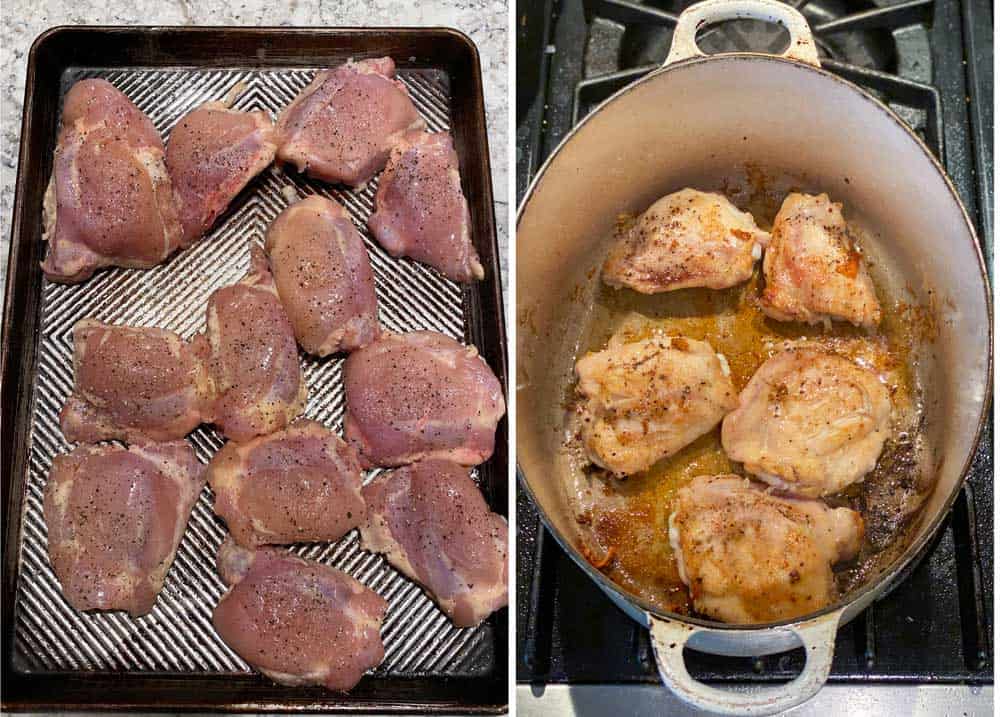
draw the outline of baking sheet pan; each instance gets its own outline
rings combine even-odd
[[[153,613],[135,620],[122,613],[79,614],[62,599],[47,557],[41,495],[53,456],[71,449],[58,428],[58,412],[72,388],[72,326],[80,318],[168,328],[188,338],[203,329],[205,304],[212,290],[237,281],[247,270],[249,244],[262,241],[269,222],[296,196],[318,193],[340,200],[363,232],[374,270],[382,325],[394,332],[430,328],[476,345],[506,386],[505,341],[481,82],[476,47],[462,34],[446,29],[308,30],[280,28],[55,28],[39,38],[30,55],[4,319],[3,372],[3,504],[5,520],[3,578],[4,707],[9,708],[96,708],[495,712],[506,708],[507,610],[500,611],[477,629],[457,630],[416,585],[401,577],[380,557],[359,549],[356,531],[337,543],[295,546],[299,554],[344,569],[383,595],[391,604],[383,630],[386,661],[345,697],[317,688],[283,688],[256,674],[218,638],[211,626],[211,612],[224,590],[213,563],[226,529],[213,515],[208,488],[200,497]],[[107,269],[80,286],[57,285],[43,280],[38,264],[45,252],[40,223],[42,196],[50,171],[62,96],[77,79],[100,76],[112,82],[145,112],[164,136],[185,113],[204,101],[223,98],[236,84],[246,85],[234,107],[277,114],[311,79],[316,69],[354,58],[390,55],[430,129],[452,131],[471,212],[473,238],[486,270],[486,280],[470,287],[456,284],[415,262],[390,258],[363,229],[375,198],[376,179],[359,191],[335,188],[271,166],[247,187],[204,240],[150,271]],[[305,415],[341,431],[343,409],[342,358],[302,357],[310,392]],[[506,514],[507,437],[505,420],[498,429],[496,454],[475,474],[493,510]],[[203,426],[189,437],[203,463],[223,444],[216,431]]]

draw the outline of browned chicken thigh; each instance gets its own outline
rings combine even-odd
[[[646,210],[612,247],[604,263],[602,276],[605,283],[617,287],[625,287],[648,294],[694,287],[721,289],[733,286],[750,279],[755,263],[769,239],[769,234],[758,228],[751,214],[740,211],[721,195],[687,188],[663,197]]]
[[[69,454],[56,456],[45,488],[44,505],[50,559],[67,601],[77,610],[125,610],[135,617],[151,611],[169,570],[191,512],[205,482],[204,472],[192,449],[184,440],[170,443],[134,445],[128,449],[110,445],[78,447]]]
[[[187,247],[207,232],[241,190],[273,161],[277,149],[272,120],[265,112],[242,112],[230,109],[226,102],[211,101],[201,105],[183,117],[170,133],[166,149],[166,164],[178,198],[183,229],[183,244]]]
[[[467,202],[461,187],[458,159],[449,134],[444,132],[430,134],[422,131],[413,131],[405,134],[393,148],[386,170],[379,180],[375,211],[368,220],[368,226],[377,240],[393,256],[407,256],[433,267],[452,280],[466,282],[481,280],[485,274],[470,236],[470,216]]]
[[[858,326],[875,327],[881,320],[881,309],[871,278],[844,220],[839,203],[831,202],[826,194],[815,196],[792,193],[786,197],[774,221],[771,238],[763,262],[766,287],[762,297],[762,308],[768,316],[781,321],[800,321],[814,324],[833,319],[848,321]]]
[[[379,334],[378,309],[373,275],[367,250],[347,211],[336,201],[313,195],[286,208],[268,228],[266,244],[277,290],[294,329],[296,338],[303,349],[312,354],[324,356],[341,351],[351,351],[371,343]]]
[[[346,691],[355,686],[367,670],[380,664],[385,654],[379,631],[388,605],[382,597],[345,573],[328,566],[302,559],[278,549],[246,550],[228,539],[218,551],[218,568],[223,581],[230,587],[214,611],[213,624],[219,635],[241,657],[272,680],[287,685],[321,685],[331,690]]]
[[[163,142],[150,120],[121,92],[105,80],[91,79],[78,81],[65,96],[62,117],[62,125],[55,152],[53,171],[44,200],[44,237],[48,242],[48,252],[42,268],[49,280],[72,284],[88,279],[96,269],[107,266],[148,268],[161,262],[181,245],[182,233],[175,196],[165,164]]]
[[[839,356],[810,349],[798,349],[779,353],[767,360],[757,371],[739,396],[739,407],[724,419],[722,433],[723,447],[731,460],[743,463],[745,469],[777,488],[802,496],[815,497],[833,494],[862,479],[874,468],[888,435],[892,409],[889,392],[873,372]]]
[[[767,492],[763,486],[735,475],[699,476],[678,492],[669,521],[669,537],[682,579],[688,585],[695,609],[708,617],[730,623],[762,623],[798,617],[823,608],[835,598],[832,565],[852,558],[858,553],[865,530],[861,515],[847,508],[831,509],[820,501],[778,497]]]
[[[332,70],[321,71],[281,114],[276,127],[278,135],[278,159],[317,179],[356,186],[363,185],[385,166],[391,147],[406,130],[423,128],[424,124],[412,102],[404,85],[395,78],[395,64],[390,57],[346,63]]]
[[[427,460],[381,474],[362,491],[368,508],[366,523],[361,528],[363,546],[370,550],[386,554],[389,563],[423,586],[458,627],[474,627],[491,613],[507,604],[507,522],[500,516],[491,512],[482,495],[464,467],[447,461]]]
[[[736,394],[725,359],[706,342],[682,337],[660,336],[629,342],[615,335],[604,350],[586,355],[576,362],[577,392],[585,399],[582,405],[582,436],[588,457],[596,464],[621,477],[646,470],[662,458],[668,457],[715,427],[736,404]]]
[[[335,541],[364,521],[365,507],[361,492],[362,482],[361,468],[355,451],[334,433],[315,421],[299,419],[287,429],[243,443],[228,442],[213,458],[208,467],[208,481],[215,494],[214,511],[224,519],[230,532],[239,544],[252,549],[262,545],[314,541]]]
[[[214,388],[206,422],[212,422],[231,440],[244,441],[282,429],[301,413],[307,396],[307,386],[304,380],[292,327],[279,299],[264,253],[257,245],[251,249],[250,271],[239,283],[216,290],[210,297],[207,309],[207,331],[195,338],[194,347],[207,367]]]
[[[346,405],[345,438],[359,449],[364,467],[401,465],[425,458],[439,458],[470,466],[483,462],[493,453],[496,428],[505,411],[502,385],[474,347],[464,345],[437,332],[419,331],[403,334],[384,333],[377,341],[349,356],[344,366]]]
[[[82,319],[73,327],[75,388],[60,414],[60,425],[66,440],[73,442],[94,442],[111,439],[167,441],[182,438],[201,423],[205,403],[210,394],[210,383],[202,362],[188,344],[175,333],[157,328],[108,325],[93,319]]]

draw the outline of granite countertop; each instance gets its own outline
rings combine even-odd
[[[468,34],[479,48],[483,74],[503,288],[505,297],[508,291],[507,270],[508,223],[507,211],[507,134],[508,118],[507,85],[507,4],[501,0],[441,0],[415,3],[398,0],[376,0],[364,3],[334,3],[321,0],[291,0],[277,3],[254,0],[138,0],[134,3],[120,3],[115,10],[105,9],[105,3],[88,0],[7,0],[4,4],[4,22],[0,32],[0,76],[2,80],[2,132],[0,136],[0,290],[5,285],[19,147],[27,55],[33,40],[48,27],[70,24],[159,25],[374,26],[450,26]]]

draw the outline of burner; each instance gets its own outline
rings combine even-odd
[[[877,4],[860,0],[795,0],[794,4],[809,22],[824,67],[866,86],[893,108],[905,121],[919,131],[928,133],[927,141],[934,148],[940,136],[938,97],[935,88],[927,83],[930,79],[930,50],[926,22],[933,8],[933,0],[910,0],[900,3],[877,0]],[[677,15],[692,3],[666,0],[637,4],[622,0],[585,0],[586,15],[591,19],[583,62],[583,81],[578,88],[574,119],[580,119],[594,104],[664,62],[669,51]],[[789,43],[788,32],[782,26],[755,20],[734,20],[705,27],[698,34],[698,45],[708,54],[738,51],[781,52]],[[915,101],[914,92],[922,96]]]

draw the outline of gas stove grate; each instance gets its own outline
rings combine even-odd
[[[991,5],[984,0],[911,0],[904,2],[845,0],[793,0],[814,29],[823,67],[883,98],[919,135],[942,161],[977,225],[989,263],[992,253],[992,66]],[[928,554],[897,589],[839,632],[832,682],[992,683],[993,435],[988,428],[979,446],[967,483]],[[517,188],[522,197],[532,176],[566,133],[600,102],[663,63],[682,4],[675,2],[639,3],[626,0],[550,0],[537,10],[518,6],[518,27],[538,29],[519,36],[518,82],[525,76],[536,83],[519,95],[517,139]],[[658,681],[647,632],[616,608],[562,551],[543,527],[528,497],[518,488],[518,681],[537,683],[637,683]],[[692,675],[701,680],[735,683],[782,681],[794,676],[804,664],[804,651],[757,658],[722,658],[690,652],[687,663]],[[735,21],[732,32],[710,26],[698,38],[706,51],[781,49],[776,33],[750,21]]]

